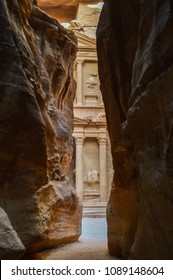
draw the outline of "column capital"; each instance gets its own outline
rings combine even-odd
[[[98,138],[98,141],[99,145],[106,145],[107,143],[107,138]]]
[[[76,145],[83,145],[84,141],[84,137],[75,137],[75,141]]]
[[[84,59],[77,59],[76,62],[78,64],[83,64],[84,63]]]

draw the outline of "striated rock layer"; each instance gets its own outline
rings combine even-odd
[[[173,132],[173,97],[172,93],[173,57],[173,37],[172,33],[173,11],[172,1],[142,1],[134,0],[130,1],[108,0],[104,4],[97,32],[97,45],[99,61],[99,72],[101,83],[101,88],[105,105],[109,132],[112,146],[113,162],[115,171],[111,195],[107,210],[108,228],[108,244],[110,253],[126,258],[137,259],[173,259],[173,222],[172,218],[173,212],[173,165],[172,156],[173,144],[172,140]]]
[[[4,0],[0,2],[0,83],[0,206],[7,213],[10,225],[16,239],[20,240],[21,252],[24,251],[23,244],[26,249],[31,251],[75,240],[81,235],[81,205],[74,190],[65,176],[72,156],[73,146],[72,136],[73,126],[73,101],[76,87],[73,77],[73,64],[77,50],[75,37],[72,32],[66,30],[57,22],[44,13],[29,0],[15,0],[11,2]],[[11,250],[15,253],[16,249],[12,246]],[[0,222],[7,221],[7,217]],[[5,258],[6,254],[0,254]],[[8,227],[4,224],[4,229]]]

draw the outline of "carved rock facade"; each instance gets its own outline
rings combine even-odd
[[[173,196],[173,167],[172,156],[173,144],[172,140],[173,98],[172,92],[173,56],[173,39],[172,30],[173,10],[172,1],[142,1],[134,0],[130,1],[108,0],[104,4],[97,33],[97,40],[99,63],[99,71],[101,83],[101,89],[105,106],[109,132],[112,146],[113,163],[115,172],[110,200],[108,206],[108,240],[110,253],[126,258],[137,259],[173,259],[173,222],[172,218],[173,212],[173,206],[172,202]]]
[[[27,250],[32,251],[66,242],[75,241],[81,234],[81,206],[74,190],[70,185],[66,176],[73,149],[72,133],[73,129],[73,103],[76,86],[73,77],[73,64],[77,50],[75,37],[72,32],[64,29],[59,23],[48,16],[32,3],[37,1],[23,0],[25,1],[14,0],[9,4],[7,0],[2,0],[0,4],[1,17],[0,48],[0,94],[0,205],[7,214],[12,227]],[[21,252],[25,251],[21,245]]]

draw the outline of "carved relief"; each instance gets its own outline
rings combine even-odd
[[[99,183],[99,172],[98,171],[93,169],[89,169],[87,176],[87,182],[89,185],[93,185],[97,183]]]
[[[87,85],[88,90],[89,88],[89,93],[93,93],[94,91],[95,86],[97,85],[97,81],[95,77],[97,77],[97,74],[89,74],[89,76],[87,80],[85,82]]]
[[[104,112],[100,112],[96,117],[95,120],[97,121],[101,121],[105,120],[106,122],[106,114]]]
[[[78,31],[79,32],[85,33],[84,32],[84,26],[81,22],[81,21],[74,19],[76,20],[72,20],[70,23],[70,25],[69,29]]]

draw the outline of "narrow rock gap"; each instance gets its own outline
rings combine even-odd
[[[73,154],[72,163],[68,175],[72,186],[76,189],[77,193],[83,204],[82,234],[77,242],[71,244],[63,245],[49,253],[46,258],[79,258],[83,259],[88,258],[96,258],[105,259],[112,258],[108,256],[107,236],[106,213],[106,206],[110,192],[113,170],[111,161],[112,161],[105,116],[104,106],[99,88],[99,80],[97,66],[96,37],[96,30],[103,2],[98,1],[83,3],[81,0],[77,6],[77,12],[71,19],[68,13],[69,10],[74,11],[72,7],[65,7],[65,11],[62,6],[58,9],[54,6],[48,8],[39,0],[40,7],[46,12],[57,19],[60,23],[74,32],[76,36],[78,44],[78,50],[75,64],[74,73],[77,85],[76,96],[74,103],[74,134],[73,132],[75,150]],[[83,130],[83,133],[79,132],[79,128]],[[63,92],[67,93],[65,87]],[[55,75],[54,80],[58,77]]]
[[[77,83],[76,98],[74,102],[74,131],[73,136],[75,140],[74,143],[75,147],[71,166],[68,175],[71,184],[76,190],[78,196],[81,200],[83,204],[82,233],[78,241],[71,243],[64,244],[50,250],[42,250],[35,254],[26,254],[24,258],[49,259],[116,259],[118,258],[108,255],[106,211],[106,206],[110,192],[113,173],[111,151],[106,125],[106,121],[104,107],[99,86],[100,84],[98,75],[97,64],[96,39],[96,30],[103,2],[98,1],[97,5],[88,6],[89,2],[85,4],[79,4],[78,11],[78,17],[71,21],[71,28],[76,36],[78,44],[78,50],[76,60],[76,68],[74,68],[74,74]],[[58,88],[59,84],[58,70],[53,75],[52,84],[56,87],[52,89],[59,94]],[[69,159],[62,155],[60,158],[60,163],[65,166]],[[92,25],[86,24],[81,28],[81,20],[84,15],[86,23],[92,20]],[[61,17],[61,11],[59,10],[55,17],[63,25]],[[83,153],[85,156],[79,158],[80,151],[78,145],[83,145]],[[84,130],[83,135],[77,133],[79,125]],[[49,16],[54,12],[54,5],[51,10],[49,7]],[[67,93],[67,88],[63,87],[64,97]],[[61,99],[58,94],[59,106],[61,110]],[[41,6],[41,8],[47,12],[46,7]],[[80,160],[78,166],[76,160]],[[93,14],[95,18],[93,22]],[[81,115],[79,111],[83,111]],[[87,134],[87,130],[91,131]],[[83,172],[83,178],[81,175]]]
[[[105,0],[104,3],[94,0],[59,0],[55,7],[55,0],[51,0],[52,6],[46,6],[50,0],[13,0],[13,5],[9,5],[8,0],[0,0],[1,33],[0,38],[0,207],[0,259],[117,259],[111,255],[127,259],[173,259],[172,215],[173,211],[172,198],[173,193],[172,150],[172,119],[173,105],[172,96],[173,88],[172,84],[173,70],[172,64],[173,50],[173,40],[172,31],[173,13],[171,0],[154,1],[148,6],[148,0]],[[45,10],[50,16],[38,8],[38,4],[45,2]],[[106,127],[107,122],[109,137]]]

